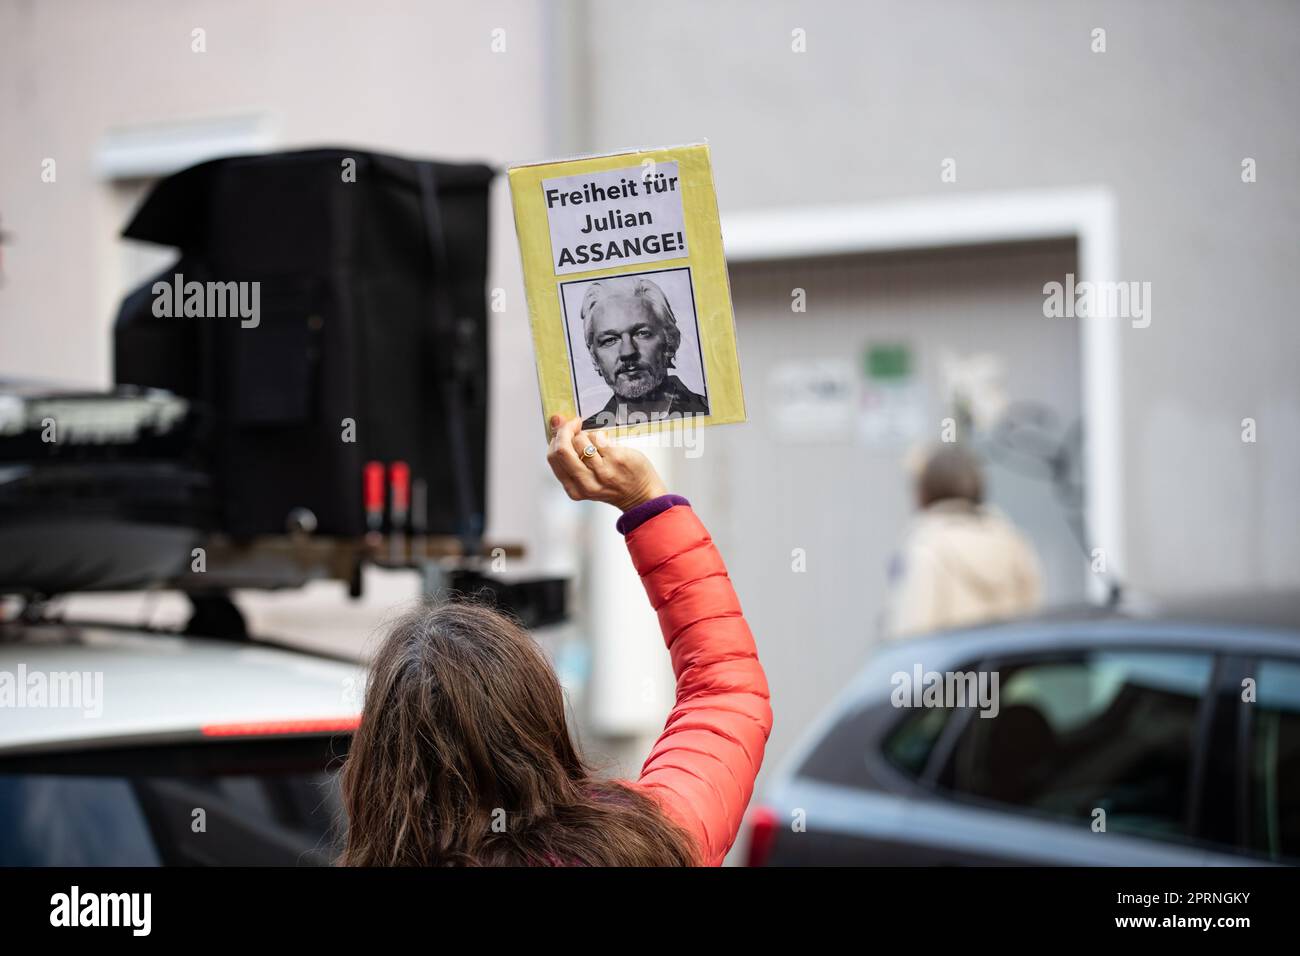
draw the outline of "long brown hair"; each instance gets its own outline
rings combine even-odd
[[[340,865],[434,866],[439,865],[690,865],[696,861],[694,841],[647,796],[624,785],[595,777],[571,741],[561,687],[545,656],[527,631],[506,615],[478,603],[456,602],[418,607],[398,620],[385,638],[371,666],[361,721],[340,777],[348,830]]]

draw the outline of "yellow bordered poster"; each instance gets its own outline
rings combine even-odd
[[[544,423],[555,413],[583,418],[585,428],[605,428],[620,434],[639,434],[690,420],[693,425],[744,422],[746,415],[737,355],[733,310],[707,144],[694,144],[512,166],[508,173],[536,357]]]

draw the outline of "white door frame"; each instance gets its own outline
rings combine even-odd
[[[1100,186],[1062,189],[967,193],[851,204],[755,209],[722,215],[722,229],[728,262],[754,262],[1072,238],[1077,241],[1076,281],[1117,281],[1118,249],[1116,206],[1112,193]],[[1085,516],[1090,542],[1104,550],[1109,573],[1121,581],[1125,551],[1123,509],[1119,320],[1105,314],[1104,305],[1086,318],[1043,320],[1079,322],[1082,391],[1081,402],[1087,444],[1085,460]],[[1089,594],[1096,600],[1105,596],[1103,578],[1090,574]]]

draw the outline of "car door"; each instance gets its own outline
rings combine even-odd
[[[1271,656],[1252,657],[1241,675],[1239,701],[1241,751],[1237,762],[1239,791],[1243,796],[1237,821],[1236,836],[1242,851],[1262,861],[1300,865],[1300,659]]]

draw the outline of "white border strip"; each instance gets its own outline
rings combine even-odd
[[[240,116],[218,117],[113,129],[106,132],[94,149],[94,167],[101,179],[113,180],[163,177],[203,161],[227,156],[261,153],[272,148],[275,137],[270,119],[261,113]]]

